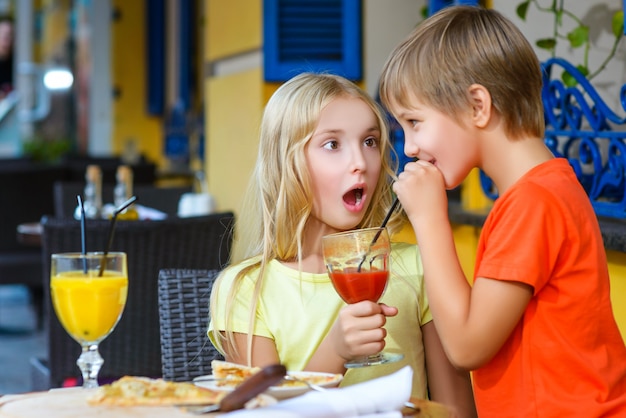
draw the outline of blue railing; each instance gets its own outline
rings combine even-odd
[[[542,94],[546,124],[545,141],[555,156],[567,158],[588,195],[597,215],[615,218],[626,218],[626,181],[625,177],[626,165],[626,118],[620,117],[607,105],[587,79],[571,63],[559,58],[551,58],[542,64],[544,82]],[[498,195],[492,180],[481,171],[481,183],[483,191],[489,198],[496,199]],[[555,74],[559,68],[570,73],[578,83],[575,87],[567,87]],[[621,87],[620,98],[622,109],[626,109],[626,85]]]

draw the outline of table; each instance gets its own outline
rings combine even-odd
[[[80,418],[94,416],[105,418],[187,418],[194,416],[176,407],[125,407],[93,406],[87,405],[87,399],[95,389],[69,388],[55,389],[45,392],[38,392],[16,395],[6,395],[0,398],[0,418],[39,418],[43,416],[51,418]],[[414,398],[410,400],[420,407],[419,411],[406,408],[402,411],[404,416],[418,418],[453,418],[453,413],[443,405],[425,400]],[[204,415],[208,417],[225,415],[218,412]]]
[[[27,222],[18,225],[16,233],[17,235],[17,241],[22,244],[28,246],[37,247],[41,247],[41,237],[43,232],[43,228],[40,222]]]

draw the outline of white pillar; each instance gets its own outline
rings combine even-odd
[[[90,156],[103,156],[112,154],[112,93],[111,72],[112,68],[111,57],[111,33],[110,29],[112,22],[111,17],[112,13],[110,0],[98,0],[89,2],[90,6],[89,22],[91,30],[90,38],[91,50],[91,81],[89,103],[89,134],[88,151]]]
[[[14,71],[16,82],[15,88],[20,97],[18,105],[18,110],[20,113],[32,109],[35,103],[35,79],[33,76],[21,74],[17,71],[21,63],[29,64],[32,63],[32,55],[34,26],[33,19],[34,13],[32,0],[21,0],[15,2],[15,28],[14,63],[15,67]],[[22,122],[20,128],[20,133],[22,138],[31,138],[34,130],[32,122]]]

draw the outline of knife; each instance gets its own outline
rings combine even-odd
[[[216,411],[227,412],[242,409],[247,402],[283,379],[287,372],[286,367],[281,364],[273,364],[265,367],[245,380],[232,391],[223,398],[219,403],[197,409],[189,409],[188,411],[194,414],[203,414]]]

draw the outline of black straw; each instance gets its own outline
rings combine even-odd
[[[375,235],[372,240],[369,246],[367,252],[363,256],[357,267],[357,272],[360,272],[362,266],[371,250],[372,246],[375,244],[381,233],[383,228],[385,227],[391,216],[396,209],[399,203],[398,197],[396,197],[392,204],[383,221],[380,228]]]
[[[382,231],[382,228],[384,228],[388,222],[391,216],[397,207],[399,203],[399,201],[397,197],[396,197],[392,204],[392,205],[385,217],[381,225],[381,229],[377,232],[372,241],[370,245],[370,247],[375,244],[375,243],[379,237]]]
[[[137,196],[133,196],[126,201],[115,210],[112,216],[111,221],[109,225],[108,237],[100,265],[99,276],[103,276],[105,266],[106,262],[106,258],[112,245],[115,227],[118,215],[137,200]]]
[[[80,209],[80,216],[81,238],[81,253],[83,257],[83,274],[87,275],[87,269],[86,248],[86,243],[85,212],[84,207],[81,196],[77,195],[78,204]]]

